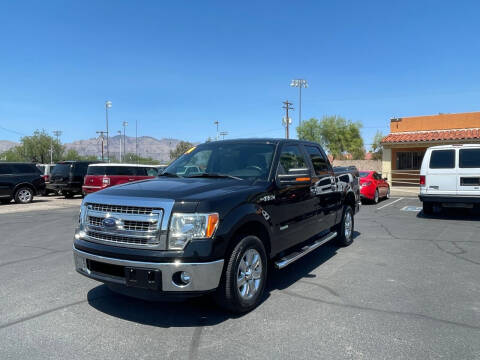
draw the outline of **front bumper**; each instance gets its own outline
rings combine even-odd
[[[77,271],[81,274],[90,278],[103,282],[129,286],[126,276],[109,274],[93,271],[89,265],[89,261],[93,261],[97,263],[108,264],[130,269],[147,270],[155,271],[160,273],[161,292],[174,292],[178,294],[182,292],[202,292],[212,290],[218,287],[223,269],[224,260],[200,263],[183,263],[179,261],[163,263],[136,261],[111,258],[89,253],[76,249],[74,245],[73,249],[75,266]],[[174,281],[174,275],[183,271],[188,272],[192,280],[186,285],[177,285]]]
[[[435,195],[421,194],[417,196],[419,197],[420,201],[424,202],[447,203],[453,203],[474,204],[480,204],[480,196],[450,195]]]

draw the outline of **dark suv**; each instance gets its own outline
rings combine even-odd
[[[50,182],[47,186],[48,190],[60,193],[66,198],[71,198],[77,194],[82,194],[82,187],[85,175],[87,174],[88,165],[95,162],[77,161],[63,161],[58,163],[52,173],[51,172]]]
[[[40,171],[35,164],[29,163],[0,163],[0,203],[9,203],[13,198],[16,203],[29,203],[33,201],[33,197],[38,194],[43,193],[45,189],[45,182]]]

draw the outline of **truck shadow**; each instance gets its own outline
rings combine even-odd
[[[428,219],[448,220],[467,221],[480,221],[480,209],[476,208],[476,209],[455,208],[449,209],[445,208],[440,210],[436,210],[433,214],[425,214],[421,211],[417,213],[417,218]]]
[[[110,291],[106,285],[99,285],[89,291],[87,296],[88,302],[95,309],[104,313],[121,319],[146,325],[168,328],[173,327],[185,327],[212,326],[223,322],[229,319],[234,319],[243,316],[228,312],[218,307],[209,296],[204,296],[181,301],[151,302],[124,296]],[[276,270],[271,267],[264,297],[262,303],[270,297],[272,291],[286,289],[303,278],[314,278],[311,272],[337,254],[338,247],[332,243],[327,243],[284,269]],[[355,230],[354,237],[358,237],[360,233]]]

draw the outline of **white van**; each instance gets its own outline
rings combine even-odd
[[[480,206],[480,144],[465,144],[463,145],[446,145],[431,147],[427,149],[422,162],[420,174],[420,193],[419,197],[423,204],[423,212],[426,214],[432,213],[434,206],[451,207],[469,207]]]

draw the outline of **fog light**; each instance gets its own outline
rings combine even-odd
[[[189,273],[184,271],[180,273],[180,278],[182,282],[182,283],[186,285],[190,283],[191,279],[191,277]]]

